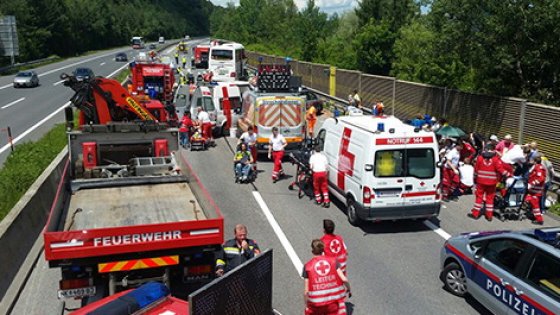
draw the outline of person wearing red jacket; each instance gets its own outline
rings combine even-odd
[[[474,158],[476,154],[476,150],[469,141],[467,137],[464,138],[460,140],[460,141],[462,145],[462,148],[460,152],[460,160],[463,161],[467,158],[468,158],[472,161]]]
[[[492,221],[493,215],[494,199],[496,192],[496,185],[500,182],[501,176],[513,176],[510,172],[505,169],[502,162],[499,158],[494,150],[495,148],[493,144],[488,144],[486,149],[482,154],[478,156],[475,165],[475,183],[476,187],[475,194],[475,203],[471,211],[468,216],[474,219],[480,218],[481,210],[485,203],[485,216],[488,221]]]
[[[529,163],[533,165],[529,168],[529,174],[527,190],[527,194],[524,201],[530,204],[533,212],[534,218],[532,222],[534,224],[542,225],[544,222],[540,207],[540,202],[544,190],[544,186],[546,178],[546,170],[542,164],[542,157],[537,153],[531,158]]]
[[[339,264],[334,257],[323,256],[324,248],[324,244],[320,239],[316,239],[311,242],[313,258],[304,265],[302,276],[305,280],[304,291],[304,298],[306,306],[305,311],[305,315],[331,315],[346,314],[346,308],[344,303],[344,299],[347,294],[351,298],[350,286],[348,280],[340,268]]]
[[[321,239],[325,246],[323,255],[336,258],[339,264],[341,269],[346,276],[347,274],[346,270],[347,264],[347,260],[348,254],[346,245],[342,237],[339,235],[334,234],[335,227],[335,223],[329,219],[325,219],[323,222],[324,234]]]

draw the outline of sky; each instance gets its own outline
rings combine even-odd
[[[326,13],[332,14],[333,13],[340,13],[351,9],[357,5],[357,0],[315,0],[316,5],[322,9]],[[239,0],[210,0],[213,4],[225,6],[229,2],[233,2],[238,5]],[[300,9],[305,7],[307,0],[293,0]]]

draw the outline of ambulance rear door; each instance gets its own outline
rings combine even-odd
[[[400,133],[396,132],[391,134],[386,133],[376,136],[374,140],[373,169],[373,175],[371,178],[373,191],[372,208],[372,212],[371,216],[375,217],[375,208],[386,208],[382,211],[390,211],[395,213],[383,213],[382,217],[398,217],[404,204],[403,193],[405,190],[406,182],[405,178],[406,172],[404,165],[406,152],[405,150],[404,133]]]
[[[405,186],[403,194],[404,205],[408,207],[410,211],[414,211],[415,206],[424,208],[424,210],[417,210],[425,213],[425,208],[433,204],[435,209],[437,191],[439,180],[439,170],[436,165],[437,161],[437,152],[435,138],[432,134],[425,133],[423,134],[417,134],[407,137],[406,152],[404,161],[405,173]],[[422,215],[422,213],[410,213],[410,215]]]

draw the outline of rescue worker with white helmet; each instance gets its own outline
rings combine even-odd
[[[305,315],[329,315],[346,314],[346,309],[344,299],[347,294],[351,297],[350,285],[348,280],[341,269],[339,264],[335,258],[323,255],[324,249],[324,242],[318,239],[314,239],[311,244],[313,257],[304,266],[302,276],[305,282],[304,289],[304,297],[306,305]]]

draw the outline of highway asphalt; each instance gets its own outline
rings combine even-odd
[[[240,222],[248,226],[249,236],[257,241],[261,248],[272,248],[274,252],[274,272],[273,305],[281,314],[303,314],[303,281],[300,277],[302,264],[311,258],[310,241],[322,235],[322,219],[330,218],[337,224],[336,232],[344,237],[349,251],[348,272],[354,295],[348,301],[349,313],[358,315],[383,314],[489,314],[477,301],[460,299],[444,291],[438,277],[440,270],[439,253],[446,237],[460,233],[483,230],[520,229],[533,227],[528,221],[510,222],[471,220],[465,216],[473,203],[473,196],[465,196],[456,201],[444,203],[439,218],[428,222],[420,221],[401,221],[364,224],[359,227],[353,227],[348,223],[342,206],[336,202],[328,209],[318,207],[308,198],[297,199],[297,191],[287,190],[293,176],[273,184],[270,177],[273,163],[262,156],[258,164],[259,174],[254,184],[235,184],[233,175],[232,164],[234,138],[217,138],[217,146],[206,151],[187,153],[190,162],[224,214],[225,220],[226,239],[233,237],[233,226]],[[60,275],[58,270],[49,270],[44,257],[40,257],[12,314],[60,314],[63,305],[56,299],[56,289]],[[286,161],[284,165],[288,177],[295,175],[295,168]],[[51,106],[43,105],[54,110],[67,100],[62,97]],[[546,217],[546,225],[559,225],[553,219]],[[71,301],[65,307],[75,307],[76,303]],[[37,120],[43,118],[38,113]]]

